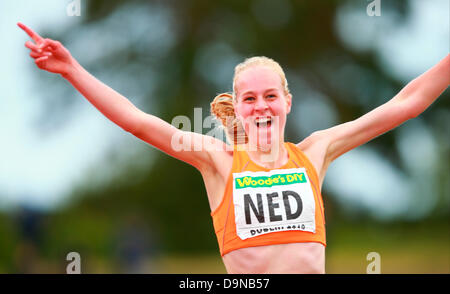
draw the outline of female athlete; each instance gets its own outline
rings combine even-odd
[[[236,66],[233,82],[233,92],[218,95],[211,104],[211,111],[224,125],[229,143],[209,136],[180,130],[155,116],[145,113],[138,109],[127,99],[89,74],[60,42],[43,38],[21,23],[19,25],[35,42],[27,41],[24,45],[31,50],[30,55],[40,69],[59,74],[70,82],[87,100],[109,119],[126,131],[166,153],[193,166],[200,171],[205,185],[221,255],[228,273],[325,273],[325,222],[321,188],[329,164],[341,155],[398,126],[409,119],[416,117],[432,104],[450,84],[450,55],[446,56],[435,66],[409,83],[389,101],[357,119],[331,128],[315,132],[298,143],[288,143],[283,139],[287,116],[291,109],[292,99],[284,73],[280,65],[268,57],[253,57]]]

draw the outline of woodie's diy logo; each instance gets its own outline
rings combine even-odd
[[[249,187],[255,188],[262,187],[269,187],[281,185],[300,183],[306,183],[306,178],[304,173],[292,173],[290,174],[286,174],[267,176],[254,177],[248,176],[237,178],[235,180],[235,185],[236,189],[244,188]]]

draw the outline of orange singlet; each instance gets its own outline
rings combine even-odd
[[[222,201],[219,205],[211,214],[220,249],[221,256],[231,251],[242,248],[286,243],[309,242],[317,242],[326,246],[325,229],[325,222],[322,198],[320,191],[318,176],[313,166],[301,150],[291,143],[284,143],[290,159],[282,168],[270,170],[262,167],[251,161],[247,153],[234,148],[232,169],[227,182]]]

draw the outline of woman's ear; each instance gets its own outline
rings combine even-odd
[[[289,94],[287,95],[286,96],[286,104],[287,110],[286,108],[286,113],[289,114],[291,110],[292,100],[292,96],[293,95]]]

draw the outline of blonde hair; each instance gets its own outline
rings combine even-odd
[[[248,139],[241,122],[239,120],[236,116],[233,103],[236,99],[237,96],[236,83],[237,78],[240,73],[249,68],[255,66],[265,66],[269,67],[279,74],[285,95],[291,94],[288,88],[288,83],[286,79],[284,71],[278,63],[272,59],[264,56],[257,56],[246,59],[235,67],[233,81],[233,93],[224,93],[217,95],[211,103],[211,112],[222,124],[225,128],[225,133],[228,139],[235,145],[247,143]]]

